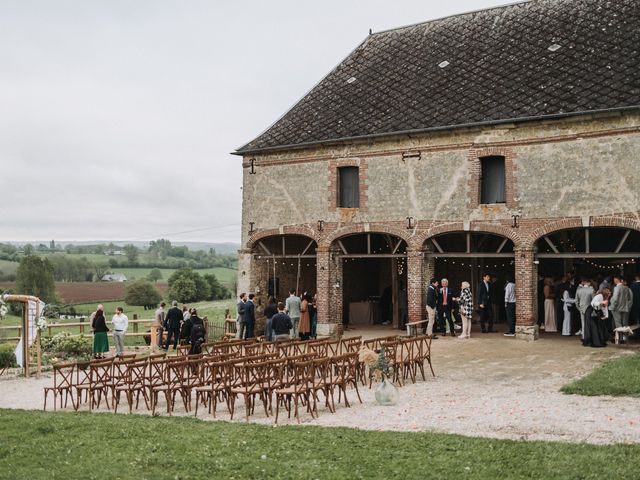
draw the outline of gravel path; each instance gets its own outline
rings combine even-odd
[[[514,439],[567,441],[600,444],[640,442],[640,399],[624,397],[586,397],[560,394],[558,388],[575,378],[580,377],[607,359],[635,352],[622,348],[610,347],[603,349],[583,348],[576,338],[546,337],[536,342],[528,343],[489,333],[465,341],[447,337],[434,340],[432,355],[436,377],[401,387],[399,404],[391,407],[382,407],[375,404],[373,391],[364,386],[360,388],[363,404],[358,403],[355,392],[349,392],[352,408],[339,407],[334,415],[320,407],[320,419],[313,420],[306,413],[302,418],[303,424],[352,427],[371,430],[420,431],[435,431],[475,436]],[[42,409],[43,404],[43,386],[52,384],[52,379],[48,376],[39,379],[0,379],[0,408]],[[257,408],[252,420],[257,423],[272,424],[273,420]],[[229,416],[223,406],[218,408],[218,419],[228,420]],[[244,419],[244,407],[239,405],[237,418]],[[280,424],[296,423],[281,416]],[[207,420],[211,417],[199,413],[199,417]],[[178,409],[176,415],[185,415]]]

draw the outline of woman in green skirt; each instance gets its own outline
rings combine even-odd
[[[94,332],[93,351],[94,358],[99,359],[105,358],[104,353],[109,351],[109,346],[107,332],[110,330],[107,328],[103,310],[102,309],[98,309],[95,314],[92,323],[92,328]]]

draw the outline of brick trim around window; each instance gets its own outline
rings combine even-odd
[[[330,211],[336,211],[339,209],[338,205],[338,168],[345,167],[359,167],[359,206],[357,210],[365,213],[368,209],[368,195],[367,191],[368,187],[368,164],[367,159],[355,158],[353,159],[341,159],[329,161],[329,199]]]
[[[505,186],[506,208],[512,209],[517,207],[516,196],[516,190],[517,188],[515,170],[516,169],[514,161],[515,155],[512,148],[506,147],[489,147],[487,148],[474,148],[469,150],[468,159],[470,163],[469,168],[469,179],[468,184],[469,188],[468,199],[468,205],[470,209],[475,209],[480,206],[482,182],[481,181],[481,158],[491,156],[500,156],[505,158]]]

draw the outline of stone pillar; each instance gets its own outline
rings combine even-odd
[[[243,292],[249,293],[251,287],[251,283],[253,262],[253,257],[250,250],[246,249],[244,250],[239,250],[238,255],[238,268],[237,289],[236,296]]]
[[[423,316],[423,280],[422,276],[423,272],[423,253],[419,250],[407,250],[407,287],[408,309],[408,321],[413,322],[422,320]]]
[[[537,265],[534,264],[534,249],[515,249],[515,272],[516,294],[516,337],[525,340],[536,340],[538,337],[538,328],[536,324],[537,302]]]
[[[422,307],[422,311],[421,315],[426,319],[426,300],[427,288],[428,288],[430,279],[435,275],[435,269],[436,261],[434,257],[431,252],[425,250],[425,256],[422,263],[423,266],[422,271],[423,272],[422,279],[422,292],[421,297]]]
[[[334,277],[336,273],[331,256],[330,247],[319,245],[317,248],[316,258],[317,294],[317,311],[318,319],[317,332],[319,336],[330,336],[336,334],[337,330],[337,326],[341,323],[341,317],[336,318],[335,313],[336,308],[335,306],[334,287],[335,281]],[[340,270],[340,282],[342,276]],[[342,296],[340,294],[340,306]]]

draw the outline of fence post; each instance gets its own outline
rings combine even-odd
[[[138,323],[133,323],[133,331],[134,333],[138,333]],[[138,320],[138,318],[137,314],[133,314],[133,320]]]
[[[81,317],[80,320],[81,325],[80,326],[80,334],[84,334],[84,317]]]

